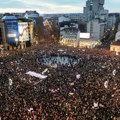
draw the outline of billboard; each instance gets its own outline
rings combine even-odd
[[[82,38],[89,39],[90,37],[90,33],[80,33],[80,38]]]
[[[28,24],[27,22],[21,22],[19,23],[18,24],[19,37],[19,40],[22,41],[29,41],[29,37]]]
[[[11,45],[16,46],[19,44],[19,39],[18,26],[18,22],[15,20],[7,20],[9,21],[5,21],[5,26],[6,38],[6,42]]]

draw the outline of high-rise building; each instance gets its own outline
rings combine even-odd
[[[100,21],[96,19],[96,20],[89,21],[87,24],[87,32],[91,34],[91,37],[95,39],[96,40],[98,40],[104,37],[103,34],[104,36],[105,26],[106,28],[106,23],[104,22],[100,23],[102,22],[98,22]]]
[[[108,17],[108,10],[105,10],[104,8],[104,4],[105,0],[87,0],[86,3],[86,7],[84,7],[84,14],[86,18],[87,26],[87,32],[88,32],[92,35],[90,36],[97,40],[100,39],[102,39],[104,36],[103,37],[104,33],[104,32],[106,28],[106,24]]]
[[[102,10],[102,13],[105,13],[106,16],[108,13],[109,12],[104,12],[104,7],[103,8],[104,4],[104,0],[87,0],[86,3],[86,7],[84,7],[84,13],[86,17],[86,21],[88,21],[98,18],[100,18],[101,12]]]

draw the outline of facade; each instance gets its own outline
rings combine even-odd
[[[93,39],[80,39],[79,42],[79,47],[82,48],[93,48],[101,44],[100,43],[100,42]]]
[[[112,43],[111,43],[110,47],[110,51],[113,51],[117,53],[119,52],[120,54],[120,41],[116,41]]]
[[[108,16],[107,24],[107,28],[110,29],[113,27],[114,27],[115,23],[116,23],[117,19],[119,16],[119,14],[117,13],[110,13]]]
[[[89,21],[87,24],[87,32],[90,33],[91,37],[92,37],[97,40],[101,39],[102,38],[103,38],[104,33],[106,25],[105,23],[100,23],[99,20],[96,19],[96,20]]]
[[[106,9],[105,11],[103,6],[104,4],[104,0],[87,0],[86,3],[86,7],[84,7],[84,14],[86,18],[86,21],[90,21],[97,18],[97,19],[101,19],[102,17],[102,21],[104,18],[105,20],[108,15],[108,11]]]
[[[106,26],[108,17],[108,10],[105,10],[103,6],[104,6],[104,0],[87,0],[86,3],[86,7],[84,7],[84,15],[86,16],[87,26],[87,32],[91,34],[91,37],[93,37],[93,39],[98,40],[103,38],[104,32],[107,28]]]
[[[100,10],[99,15],[99,17],[98,17],[102,22],[106,22],[108,18],[108,10]]]
[[[80,32],[78,28],[72,27],[67,27],[69,28],[65,28],[60,31],[60,43],[63,45],[72,46],[77,47],[78,45],[78,44],[80,37]]]

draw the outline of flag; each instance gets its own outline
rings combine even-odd
[[[93,108],[97,108],[98,106],[98,102],[94,102],[93,105],[92,109]]]
[[[43,79],[47,78],[47,76],[37,73],[33,71],[30,71],[25,74],[27,74],[34,77],[41,79]]]
[[[114,77],[116,74],[116,69],[114,69],[112,73]]]
[[[68,84],[71,86],[75,85],[74,84],[74,82]]]
[[[72,92],[69,93],[70,97],[71,96],[75,94]]]
[[[48,70],[48,68],[47,68],[41,73],[43,74],[47,72]]]
[[[79,79],[81,75],[79,74],[75,76],[77,77],[75,78]]]
[[[105,81],[104,83],[104,87],[107,88],[108,88],[108,81]]]
[[[13,82],[12,79],[9,78],[9,86],[12,86]]]

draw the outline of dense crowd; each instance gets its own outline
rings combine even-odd
[[[103,49],[82,49],[62,46],[58,44],[51,44],[49,45],[45,45],[37,46],[33,48],[29,48],[23,51],[15,52],[0,58],[0,119],[3,120],[119,120],[120,118],[120,56]],[[43,64],[42,60],[43,56],[48,56],[51,60],[50,56],[51,54],[55,55],[66,56],[73,56],[78,59],[77,64],[68,66],[69,65],[62,65],[62,63],[60,67],[52,67],[48,65]],[[43,74],[47,75],[47,78],[43,80],[37,78],[26,74],[25,73],[29,71],[34,71],[38,73],[42,73],[47,67],[47,71]],[[70,60],[69,64],[72,64],[72,60]]]

